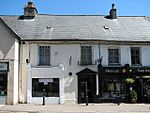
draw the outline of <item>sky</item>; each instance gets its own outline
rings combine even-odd
[[[120,16],[150,16],[150,0],[33,0],[33,1],[35,5],[38,10],[39,14],[49,14],[68,15],[108,15],[111,8],[112,3],[114,3],[117,10],[117,15]],[[0,0],[0,15],[22,15],[24,6],[26,5],[29,0]]]

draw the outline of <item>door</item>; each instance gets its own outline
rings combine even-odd
[[[86,101],[86,99],[88,99],[89,104],[90,103],[92,103],[96,100],[94,100],[96,93],[95,95],[96,90],[95,92],[96,88],[96,78],[94,74],[93,77],[89,76],[85,77],[81,77],[81,75],[78,79],[78,102],[81,103],[85,103]],[[87,96],[88,98],[85,97]]]
[[[146,103],[150,103],[150,78],[144,78],[143,81],[143,88],[144,102]]]

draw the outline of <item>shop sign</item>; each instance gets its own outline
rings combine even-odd
[[[137,69],[137,72],[146,73],[150,73],[150,69]]]
[[[126,70],[122,70],[124,69],[121,67],[102,67],[102,71],[101,69],[102,73],[125,73]]]
[[[8,63],[1,62],[0,65],[0,71],[8,71]]]
[[[48,83],[52,83],[53,81],[53,79],[51,78],[39,78],[39,82],[42,83],[44,83],[44,85],[48,85]]]
[[[143,73],[148,74],[150,73],[150,67],[140,67],[142,68],[136,67],[138,68],[131,68],[132,72],[131,70],[131,73],[142,73],[145,74]]]
[[[119,69],[106,69],[105,72],[108,73],[119,73]]]

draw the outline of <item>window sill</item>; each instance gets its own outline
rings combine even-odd
[[[44,68],[51,67],[51,65],[36,65],[38,66],[33,66],[39,68]]]
[[[92,66],[97,64],[79,64],[79,66]]]
[[[143,65],[140,64],[131,64],[131,66],[135,67],[139,66],[139,67]]]
[[[121,66],[121,64],[119,63],[109,63],[108,66]]]

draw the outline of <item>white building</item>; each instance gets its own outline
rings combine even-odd
[[[4,21],[0,18],[0,104],[14,104],[18,103],[18,79],[19,67],[18,69],[19,61],[19,40],[20,38],[8,27]]]
[[[132,77],[136,80],[133,88],[137,93],[138,98],[138,102],[150,102],[148,93],[150,89],[149,82],[150,84],[150,56],[149,58],[150,50],[150,21],[149,17],[117,17],[116,10],[113,5],[109,16],[89,15],[42,15],[37,13],[37,9],[30,0],[24,10],[24,16],[0,16],[1,20],[13,31],[17,34],[20,39],[20,56],[19,87],[19,102],[24,103],[29,103],[42,104],[43,100],[43,96],[45,96],[45,103],[62,104],[81,103],[86,102],[86,96],[88,96],[88,102],[94,103],[99,102],[114,102],[117,93],[119,93],[121,97],[121,101],[125,102],[128,101],[128,89],[125,83],[125,78]]]

